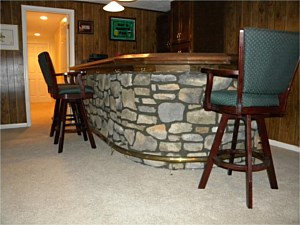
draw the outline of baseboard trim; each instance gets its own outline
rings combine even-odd
[[[274,140],[269,139],[271,140],[269,140],[270,145],[286,149],[292,151],[300,153],[300,147],[298,146],[288,144]]]
[[[8,129],[19,128],[23,128],[31,126],[27,123],[19,123],[17,124],[8,124],[0,125],[0,129]]]

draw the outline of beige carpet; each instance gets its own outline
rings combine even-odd
[[[272,148],[279,187],[279,191],[270,189],[266,172],[258,172],[254,174],[254,209],[247,209],[245,202],[245,175],[241,173],[235,173],[231,176],[227,176],[225,170],[218,168],[213,169],[206,190],[196,189],[203,170],[181,170],[173,171],[146,166],[135,163],[115,151],[111,156],[112,151],[106,144],[96,137],[97,149],[91,149],[89,143],[83,141],[81,137],[74,134],[67,134],[63,154],[57,154],[57,147],[49,136],[50,119],[52,111],[52,106],[42,105],[33,105],[33,126],[28,128],[1,130],[1,224],[99,224],[108,225],[139,224],[143,225],[150,224],[160,225],[167,224],[278,224],[299,224],[299,154],[282,149]]]

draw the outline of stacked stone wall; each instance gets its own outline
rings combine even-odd
[[[157,156],[178,157],[200,157],[207,156],[212,144],[218,125],[221,116],[213,112],[209,112],[204,110],[202,105],[206,83],[206,75],[197,72],[167,73],[155,73],[123,72],[122,73],[100,74],[89,75],[87,81],[89,85],[93,86],[95,91],[94,98],[86,102],[87,112],[94,129],[99,132],[110,141],[123,148]],[[133,160],[156,167],[178,168],[196,168],[203,167],[203,163],[180,163],[172,164],[165,162],[132,157]],[[221,78],[215,78],[214,85],[214,90],[229,89],[236,89],[236,83],[231,79]],[[222,148],[230,148],[230,142],[232,137],[233,123],[231,122],[224,134],[222,144]],[[238,139],[243,140],[245,136],[243,124],[239,133]],[[256,124],[253,124],[253,136],[255,136],[256,128]],[[239,141],[240,147],[243,143]]]

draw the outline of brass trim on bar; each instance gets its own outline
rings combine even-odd
[[[98,131],[94,129],[92,129],[94,133],[111,147],[115,150],[122,154],[135,157],[138,158],[156,161],[159,161],[171,163],[184,163],[207,162],[207,156],[195,157],[180,157],[162,156],[154,155],[143,153],[138,151],[125,149],[117,145],[104,136]]]

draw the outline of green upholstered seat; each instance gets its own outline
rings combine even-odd
[[[79,85],[74,85],[68,84],[66,85],[58,85],[58,93],[59,95],[70,94],[81,94],[81,91]],[[93,88],[90,86],[86,85],[85,88],[85,93],[88,94],[93,94],[94,92]]]
[[[258,94],[244,93],[242,99],[243,107],[253,107],[253,106],[257,107],[266,106],[279,106],[279,100],[278,95],[262,94]],[[237,91],[231,91],[233,90],[225,91],[227,90],[223,90],[221,91],[213,91],[211,95],[211,103],[216,105],[235,106],[236,106],[237,102]]]

